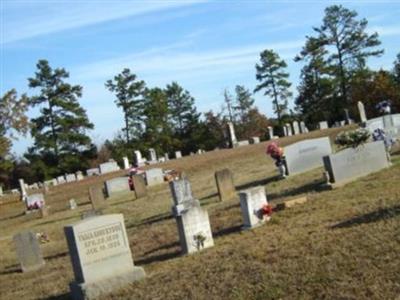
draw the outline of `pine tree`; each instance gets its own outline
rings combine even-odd
[[[273,100],[274,110],[277,115],[279,124],[282,124],[282,114],[287,107],[288,101],[292,94],[289,90],[291,84],[288,80],[289,74],[285,70],[287,66],[286,62],[280,59],[279,55],[272,50],[265,50],[260,53],[260,64],[256,64],[256,79],[261,83],[255,88],[254,93],[264,89],[264,95],[272,97]]]
[[[400,87],[400,53],[398,53],[395,61],[394,62],[393,75],[395,79],[395,80]]]
[[[143,112],[145,131],[142,137],[142,139],[148,148],[154,148],[159,153],[163,151],[167,152],[171,152],[173,148],[173,144],[172,131],[169,120],[169,113],[167,97],[165,91],[159,88],[152,88],[146,90],[144,94],[144,108]]]
[[[131,136],[138,138],[142,132],[142,118],[144,99],[143,101],[143,96],[145,89],[145,82],[137,79],[135,74],[131,73],[130,69],[125,68],[121,73],[115,76],[113,80],[108,80],[105,85],[111,92],[115,92],[116,96],[115,102],[117,106],[122,108],[124,114],[126,143],[129,144],[131,140]]]
[[[82,94],[82,87],[78,85],[72,85],[63,81],[69,77],[68,71],[62,68],[52,69],[47,60],[39,60],[35,77],[29,79],[29,87],[41,89],[39,95],[35,96],[29,98],[29,104],[33,107],[40,106],[40,116],[32,120],[33,127],[31,133],[35,141],[32,149],[38,152],[49,154],[55,159],[51,162],[47,161],[48,164],[59,165],[62,171],[73,171],[79,168],[83,163],[83,153],[92,147],[90,138],[86,135],[86,131],[94,128],[93,124],[89,121],[85,111],[80,105],[78,101]]]
[[[378,56],[382,54],[384,50],[377,50],[374,48],[380,45],[377,33],[369,34],[365,31],[368,23],[366,19],[356,20],[357,12],[347,9],[340,5],[334,5],[326,8],[322,26],[314,29],[318,35],[314,38],[319,47],[323,47],[330,50],[327,54],[326,61],[330,66],[332,74],[338,80],[340,88],[343,108],[348,106],[350,99],[348,83],[353,71],[364,68],[368,57],[373,56]]]
[[[252,93],[242,85],[238,85],[235,87],[236,99],[236,105],[233,106],[234,111],[236,111],[239,116],[239,118],[243,123],[245,118],[245,117],[254,104],[255,100],[252,97]]]
[[[166,95],[168,104],[170,116],[170,120],[172,123],[175,132],[180,135],[184,135],[185,131],[187,128],[193,117],[193,116],[198,115],[194,104],[195,100],[188,91],[183,89],[177,82],[172,82],[169,86],[168,84],[165,91]]]

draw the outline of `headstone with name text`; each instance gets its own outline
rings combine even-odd
[[[287,173],[289,175],[305,172],[318,167],[322,167],[323,165],[322,157],[332,154],[332,150],[330,142],[329,137],[321,137],[323,138],[309,139],[305,140],[289,145],[284,148],[285,159],[286,163]]]
[[[75,279],[70,285],[71,294],[72,298],[78,300],[98,298],[104,298],[106,294],[145,277],[145,273],[143,268],[134,265],[122,214],[110,214],[112,215],[95,216],[65,227],[64,230],[67,241],[69,251]]]
[[[358,178],[380,170],[384,168],[389,167],[390,163],[387,156],[385,146],[383,141],[379,141],[375,142],[367,143],[355,148],[348,148],[340,151],[334,154],[332,154],[323,158],[325,169],[329,175],[329,183],[334,184],[340,184],[348,182]]]

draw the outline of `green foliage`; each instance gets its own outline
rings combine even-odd
[[[54,169],[53,175],[59,172],[72,172],[76,171],[87,164],[87,158],[84,154],[92,147],[90,138],[86,134],[87,130],[93,129],[93,124],[89,122],[86,112],[79,104],[78,99],[82,94],[82,87],[78,85],[72,85],[63,81],[69,77],[68,71],[62,68],[52,69],[47,60],[39,60],[35,77],[29,79],[29,87],[40,89],[39,95],[35,96],[29,98],[29,104],[33,107],[40,105],[40,115],[32,120],[33,127],[31,133],[35,141],[34,146],[28,154],[31,158],[36,155],[48,158],[44,160],[46,167]],[[42,172],[41,176],[47,177],[48,172]]]
[[[16,90],[12,89],[3,95],[0,100],[0,177],[3,181],[8,183],[13,166],[12,160],[10,156],[10,151],[12,144],[12,140],[16,138],[16,134],[20,134],[25,135],[29,129],[29,123],[27,115],[26,117],[27,105],[27,98],[25,94],[18,98]]]
[[[400,86],[400,53],[398,53],[394,62],[393,73],[393,75],[397,84]]]
[[[256,64],[256,79],[261,83],[255,87],[254,91],[257,92],[264,89],[264,95],[272,97],[274,106],[274,110],[277,115],[279,124],[280,123],[283,112],[287,109],[288,99],[293,95],[289,90],[291,84],[288,80],[289,74],[285,70],[287,66],[286,62],[280,59],[279,55],[272,50],[265,50],[260,53],[260,64]]]
[[[343,110],[350,107],[352,94],[350,94],[351,88],[350,83],[354,74],[364,69],[368,57],[381,55],[383,51],[375,48],[380,45],[377,33],[368,34],[366,29],[368,23],[366,19],[357,20],[357,13],[340,5],[334,5],[326,8],[321,27],[314,28],[316,37],[307,37],[305,45],[299,55],[295,56],[295,61],[303,61],[307,63],[303,68],[301,76],[302,81],[298,89],[299,95],[296,100],[297,107],[308,122],[315,123],[323,119],[333,122],[342,119]]]
[[[238,116],[240,121],[243,123],[245,122],[245,119],[248,114],[250,110],[253,106],[255,101],[253,97],[251,92],[243,86],[238,84],[235,88],[236,98],[235,104],[233,107],[233,109]]]
[[[129,144],[131,140],[131,137],[138,138],[142,132],[142,128],[143,122],[142,117],[144,101],[143,97],[145,90],[145,82],[137,79],[135,74],[131,73],[130,69],[125,68],[121,73],[115,76],[113,80],[108,80],[105,85],[111,92],[115,92],[116,97],[115,102],[117,106],[122,108],[124,114],[126,143]]]
[[[356,148],[362,145],[368,141],[370,137],[370,133],[367,129],[361,128],[360,129],[349,131],[345,131],[338,134],[335,140],[335,143],[340,146],[344,148],[353,147],[351,148]]]

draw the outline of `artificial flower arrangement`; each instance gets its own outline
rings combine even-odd
[[[342,132],[338,134],[335,140],[336,144],[343,148],[356,148],[362,145],[367,142],[370,138],[371,134],[370,133],[367,129],[362,128],[354,130]]]

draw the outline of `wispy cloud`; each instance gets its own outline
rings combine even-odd
[[[391,36],[400,35],[400,25],[390,25],[386,26],[376,26],[370,27],[369,32],[379,32],[377,33],[381,36]]]
[[[233,48],[210,50],[200,52],[179,50],[180,46],[185,46],[177,44],[168,47],[161,47],[157,49],[152,49],[139,53],[135,53],[78,67],[72,72],[78,74],[78,80],[94,80],[112,76],[126,67],[131,68],[135,73],[144,74],[151,76],[160,76],[166,74],[173,74],[176,76],[183,73],[186,75],[200,70],[204,70],[210,73],[227,68],[240,68],[244,65],[254,67],[254,63],[258,60],[260,52],[265,49],[273,49],[279,52],[284,59],[292,56],[294,50],[299,50],[303,43],[302,39],[291,41],[267,44],[257,44]]]
[[[0,12],[2,21],[2,38],[0,42],[4,44],[18,41],[43,35],[82,27],[123,18],[142,15],[161,11],[196,4],[205,0],[191,0],[185,1],[169,0],[167,1],[116,1],[102,2],[100,6],[98,1],[53,1],[55,2],[43,1],[32,2],[26,1],[6,1],[2,4]]]

